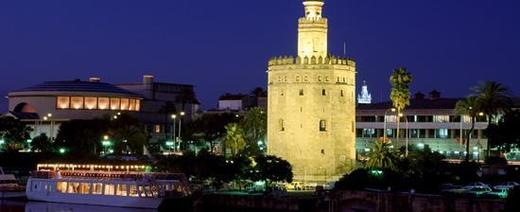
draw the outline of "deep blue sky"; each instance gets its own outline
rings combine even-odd
[[[194,84],[198,95],[206,108],[215,106],[219,95],[226,92],[246,92],[256,86],[264,86],[266,82],[266,61],[272,56],[296,54],[297,18],[303,15],[301,0],[220,0],[216,1],[204,0],[83,0],[79,1],[61,0],[21,0],[17,1],[0,1],[0,94],[4,97],[9,90],[25,87],[46,80],[66,80],[97,75],[110,82],[127,82],[140,81],[143,73],[154,74],[159,81],[186,83]],[[428,91],[436,88],[446,96],[462,96],[468,94],[468,88],[483,80],[497,80],[510,87],[515,94],[519,94],[520,64],[520,0],[506,0],[326,0],[325,16],[329,18],[329,48],[332,53],[342,56],[343,42],[347,42],[349,56],[358,60],[358,84],[365,79],[376,100],[386,100],[389,87],[388,78],[393,68],[399,65],[407,66],[414,76],[413,91]],[[6,110],[6,101],[3,97],[0,101],[0,111]]]

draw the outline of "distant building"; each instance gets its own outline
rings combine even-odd
[[[76,80],[70,81],[51,81],[9,92],[9,112],[5,115],[14,117],[28,123],[34,130],[31,137],[44,133],[54,139],[61,123],[75,119],[90,119],[114,116],[118,113],[127,113],[139,119],[145,126],[145,130],[151,138],[151,142],[163,140],[171,136],[171,127],[173,123],[170,117],[173,113],[185,112],[183,119],[188,120],[199,110],[199,103],[195,96],[193,85],[187,85],[168,83],[155,83],[152,75],[144,75],[142,83],[130,83],[117,85],[101,82],[100,77],[92,77],[87,81]]]
[[[232,111],[241,111],[246,108],[246,106],[249,102],[247,96],[242,94],[228,94],[230,93],[223,95],[219,98],[218,103],[218,110],[223,111],[231,110]]]
[[[471,128],[470,118],[465,116],[461,116],[455,113],[455,106],[459,98],[441,98],[439,91],[432,91],[427,99],[423,93],[417,93],[408,106],[405,111],[406,118],[403,118],[400,125],[400,139],[396,138],[397,131],[396,120],[397,114],[390,109],[393,107],[391,102],[387,102],[371,104],[362,104],[358,105],[356,116],[356,135],[357,139],[356,146],[358,157],[363,156],[369,153],[373,142],[377,140],[381,140],[384,136],[386,126],[386,137],[397,148],[405,145],[407,139],[409,144],[421,148],[428,146],[433,150],[445,155],[448,158],[463,158],[465,154],[465,146],[461,136]],[[483,159],[483,151],[487,145],[487,138],[483,132],[487,127],[487,123],[484,117],[478,117],[472,137],[470,145],[470,153],[473,159]]]
[[[363,84],[361,92],[358,96],[358,104],[371,104],[372,100],[371,94],[368,91],[368,86],[367,86],[365,81],[363,81]]]

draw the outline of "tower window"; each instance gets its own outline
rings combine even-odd
[[[340,92],[340,96],[343,97],[344,95],[344,91],[342,89]]]
[[[319,130],[323,132],[326,131],[327,131],[327,124],[326,120],[320,120],[319,125]]]
[[[303,89],[300,89],[299,91],[299,95],[302,96],[304,95],[304,93]]]
[[[285,124],[283,119],[280,119],[279,122],[279,130],[281,131],[285,131]]]
[[[326,96],[326,90],[324,89],[322,89],[322,96]]]

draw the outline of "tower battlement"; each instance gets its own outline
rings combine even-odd
[[[327,27],[328,23],[328,19],[324,18],[309,18],[303,17],[298,19],[298,24],[299,22],[300,26],[303,24],[319,24],[325,26],[323,27]]]
[[[291,56],[281,56],[277,57],[274,57],[269,60],[268,64],[269,66],[286,65],[301,65],[299,64],[308,65],[320,64],[339,65],[344,65],[351,66],[355,67],[356,64],[354,60],[350,58],[344,58],[333,56],[328,56],[324,58],[320,56],[318,57],[314,56],[310,57],[303,57],[303,58],[299,56],[295,57]]]

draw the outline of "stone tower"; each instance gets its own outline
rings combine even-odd
[[[329,54],[327,48],[327,41],[328,23],[326,18],[322,17],[322,9],[325,3],[321,0],[305,0],[303,4],[305,8],[305,17],[300,18],[298,24],[298,53],[296,57],[288,56],[271,58],[268,65],[268,153],[282,158],[289,161],[292,165],[296,181],[317,182],[322,182],[334,180],[346,173],[354,163],[355,157],[355,110],[356,104],[355,93],[355,62],[351,59],[336,57]]]

